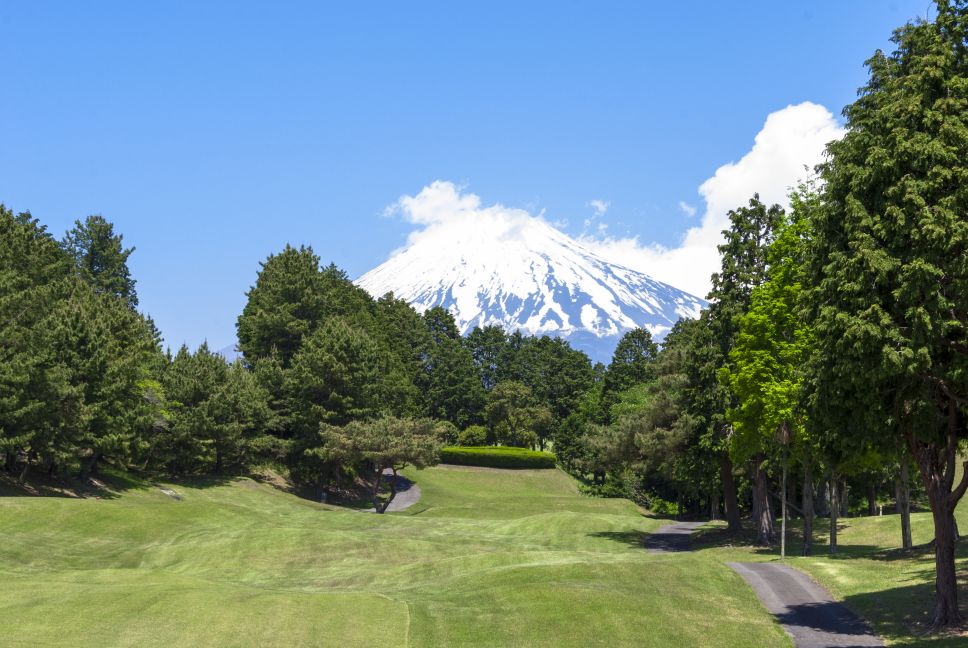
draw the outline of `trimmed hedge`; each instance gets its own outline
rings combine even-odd
[[[518,469],[541,469],[556,468],[557,458],[552,452],[534,451],[524,448],[501,446],[482,446],[478,447],[456,446],[448,446],[441,449],[440,463],[473,466]]]

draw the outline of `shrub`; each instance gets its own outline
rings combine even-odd
[[[459,443],[459,429],[452,423],[445,420],[435,422],[435,430],[441,441],[445,444],[450,444]]]
[[[461,446],[484,446],[487,442],[487,431],[483,426],[477,425],[470,425],[458,435],[458,444]]]
[[[500,446],[469,447],[463,446],[444,447],[441,451],[441,463],[462,465],[521,469],[525,468],[536,469],[555,468],[557,461],[555,455],[549,452],[535,451],[523,448]]]

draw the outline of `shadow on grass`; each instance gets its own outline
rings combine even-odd
[[[81,499],[85,498],[112,499],[119,497],[126,491],[147,489],[151,486],[143,480],[126,472],[120,471],[111,466],[102,466],[98,473],[85,480],[72,476],[51,476],[37,469],[29,470],[22,484],[12,475],[0,470],[0,497],[47,497]]]
[[[630,530],[626,531],[604,531],[589,533],[588,536],[610,540],[624,545],[631,548],[643,548],[645,545],[645,540],[649,534],[639,531]]]
[[[968,634],[951,632],[947,633],[929,634],[934,604],[934,572],[933,567],[908,573],[912,579],[920,582],[879,591],[846,596],[844,602],[870,624],[872,630],[880,636],[890,641],[890,645],[907,647],[924,646],[943,648],[968,645]],[[968,607],[962,602],[961,608],[962,616],[968,615]],[[965,574],[961,573],[962,581]]]

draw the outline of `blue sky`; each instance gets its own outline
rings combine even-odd
[[[77,218],[100,212],[138,249],[130,259],[143,309],[153,315],[170,345],[208,341],[216,349],[234,341],[234,322],[262,259],[288,243],[307,243],[355,277],[378,264],[405,242],[415,223],[382,215],[401,195],[415,195],[436,180],[451,181],[484,200],[542,213],[569,233],[675,247],[708,209],[698,189],[724,165],[746,156],[770,114],[809,100],[838,114],[866,78],[862,63],[877,48],[886,48],[892,29],[926,11],[928,2],[839,1],[799,3],[536,3],[99,3],[7,2],[0,4],[0,200],[15,210],[29,209],[59,236]],[[594,200],[609,208],[594,220]]]

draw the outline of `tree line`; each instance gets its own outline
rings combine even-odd
[[[567,419],[594,386],[631,370],[633,356],[606,369],[558,338],[528,336],[489,325],[462,336],[449,312],[437,306],[422,313],[390,294],[374,300],[334,265],[323,266],[311,247],[287,247],[263,261],[236,325],[242,360],[230,362],[204,345],[167,352],[151,319],[139,312],[136,285],[126,262],[133,251],[101,215],[80,221],[59,241],[33,216],[0,208],[0,449],[7,472],[23,482],[30,474],[88,478],[103,461],[169,475],[232,474],[263,465],[281,467],[296,484],[319,494],[362,478],[372,483],[375,500],[387,471],[435,462],[441,444],[532,446],[575,443]]]

